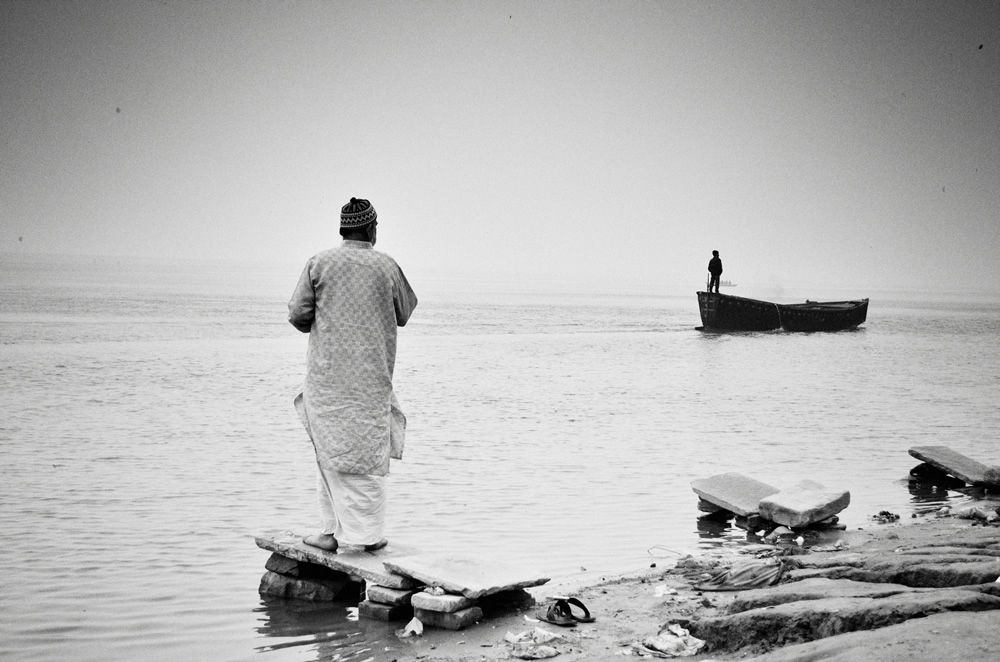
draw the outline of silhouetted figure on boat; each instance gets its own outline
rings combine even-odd
[[[714,286],[714,290],[717,294],[719,291],[720,277],[723,272],[723,266],[717,250],[712,251],[713,256],[708,265],[708,270],[711,276],[709,282],[708,291],[712,292]]]

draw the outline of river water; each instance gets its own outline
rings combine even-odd
[[[388,520],[389,539],[431,552],[496,556],[555,578],[631,571],[696,549],[746,543],[746,531],[701,521],[690,480],[733,470],[781,487],[806,477],[851,492],[852,502],[840,520],[850,527],[866,526],[881,509],[908,517],[963,497],[958,492],[924,491],[906,481],[912,445],[943,444],[985,462],[997,462],[996,430],[1000,428],[1000,302],[938,293],[856,293],[872,297],[868,322],[857,330],[832,334],[700,333],[695,292],[611,293],[558,284],[423,283],[408,274],[422,300],[409,325],[401,330],[395,383],[409,422],[405,460],[392,466]],[[286,302],[299,270],[185,262],[7,256],[0,258],[0,520],[4,529],[0,578],[0,657],[21,660],[364,660],[392,637],[389,624],[348,620],[348,604],[312,605],[261,598],[256,591],[268,555],[253,544],[255,534],[309,531],[315,522],[314,458],[291,404],[303,377],[306,338],[285,322]]]

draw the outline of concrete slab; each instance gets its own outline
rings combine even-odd
[[[438,557],[426,555],[414,555],[407,557],[395,557],[385,560],[385,567],[392,572],[408,577],[430,586],[438,586],[451,593],[460,594],[473,599],[505,591],[543,585],[550,579],[535,572],[491,559],[481,559]]]
[[[834,489],[828,489],[812,481],[804,481],[791,487],[766,497],[759,502],[758,511],[760,516],[771,521],[794,529],[805,527],[829,518],[845,509],[850,503],[850,491]]]
[[[366,591],[367,599],[372,602],[389,605],[410,605],[411,599],[414,594],[413,590],[392,589],[374,584],[368,584]]]
[[[383,564],[385,560],[398,556],[412,556],[416,551],[411,547],[390,542],[389,546],[374,552],[366,552],[356,547],[345,547],[333,553],[302,543],[302,536],[292,535],[282,536],[262,536],[254,538],[258,547],[292,559],[322,565],[345,573],[353,577],[389,588],[400,589],[410,589],[419,586],[419,582],[386,569]]]
[[[474,606],[477,606],[479,600],[469,598],[462,595],[449,594],[439,595],[434,595],[424,592],[419,592],[412,595],[411,603],[414,608],[419,608],[425,610],[449,613],[454,612]]]
[[[691,481],[691,486],[694,492],[704,500],[736,514],[745,517],[758,512],[758,504],[762,499],[778,492],[778,488],[735,472],[731,472]]]
[[[988,466],[957,452],[946,446],[920,446],[911,448],[907,451],[912,456],[936,468],[960,479],[972,485],[987,485],[987,473],[992,467]]]

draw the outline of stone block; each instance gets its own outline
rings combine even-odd
[[[415,555],[401,558],[389,558],[383,562],[386,569],[392,572],[418,581],[429,586],[438,586],[448,592],[471,598],[480,598],[484,596],[505,591],[542,585],[550,579],[531,570],[509,564],[494,558],[461,558]]]
[[[373,584],[367,586],[367,599],[379,603],[390,605],[410,605],[414,590],[409,590],[395,589]]]
[[[393,605],[374,602],[370,600],[365,600],[359,603],[359,617],[383,621],[397,621],[408,620],[413,617],[414,611],[410,605],[400,604]]]
[[[461,630],[482,620],[483,612],[477,605],[455,612],[447,613],[414,608],[414,616],[426,626],[436,627],[451,630]]]
[[[850,495],[848,491],[826,489],[811,480],[803,482],[764,498],[760,502],[758,508],[760,516],[778,524],[794,529],[802,528],[829,518],[844,510],[850,504]]]
[[[419,592],[412,595],[411,603],[413,607],[431,611],[450,613],[458,611],[469,607],[476,606],[478,601],[461,595],[451,594],[435,595],[424,592]]]
[[[758,513],[758,503],[764,498],[778,492],[778,488],[734,472],[730,472],[701,479],[697,479],[691,482],[692,489],[701,499],[743,517]]]
[[[265,565],[266,569],[279,574],[302,579],[329,579],[343,581],[352,581],[351,576],[346,573],[321,565],[289,558],[276,553],[272,553]]]
[[[300,573],[299,570],[299,562],[295,560],[281,555],[277,553],[272,553],[265,564],[265,568],[269,571],[291,577],[298,577]]]
[[[269,571],[262,576],[259,590],[260,594],[292,599],[315,601],[332,601],[342,597],[357,595],[360,588],[359,584],[349,580],[321,579],[299,579]]]

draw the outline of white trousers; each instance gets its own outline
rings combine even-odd
[[[332,534],[341,545],[369,545],[383,540],[385,524],[386,476],[351,474],[325,470],[319,467],[317,490],[321,517],[321,534]]]

